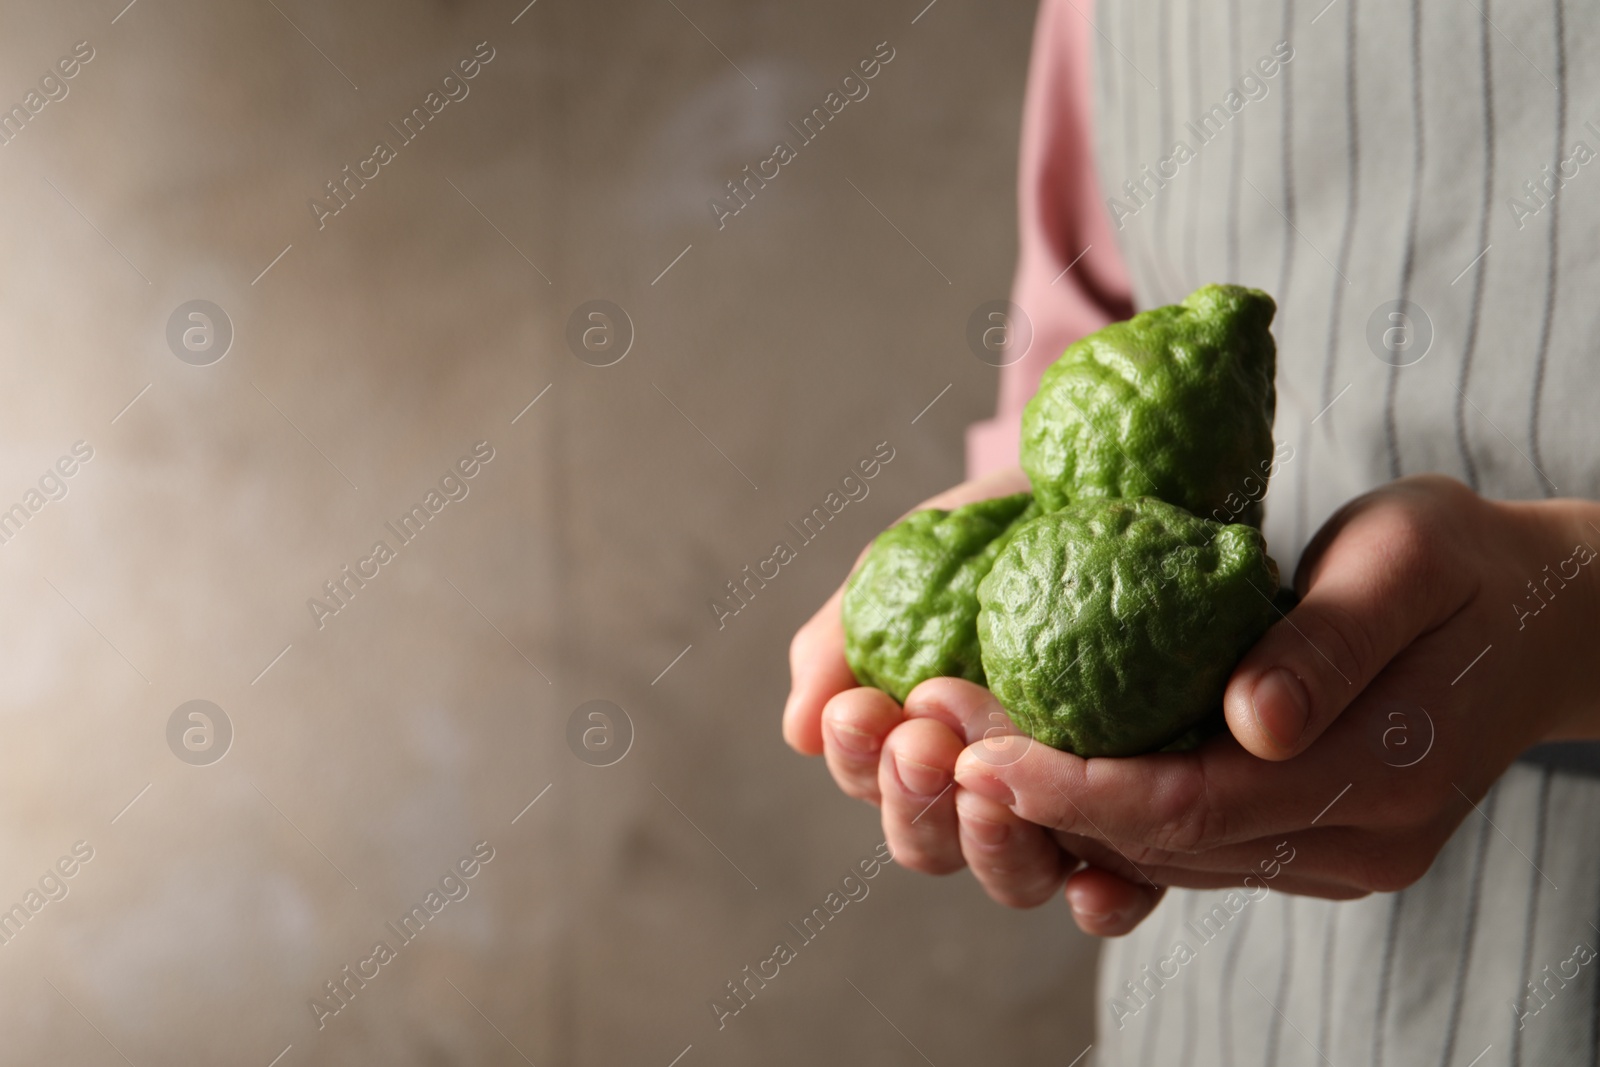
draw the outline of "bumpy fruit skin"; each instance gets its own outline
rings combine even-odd
[[[1217,719],[1226,682],[1239,659],[1279,615],[1271,602],[1278,590],[1278,572],[1257,529],[1242,524],[1222,525],[1153,498],[1085,500],[1031,521],[1016,531],[979,587],[978,630],[988,685],[1020,729],[1043,743],[1084,756],[1132,756],[1197,741]]]
[[[1260,526],[1262,508],[1259,500],[1273,453],[1271,429],[1275,408],[1275,345],[1268,328],[1276,311],[1272,298],[1262,291],[1231,285],[1209,285],[1194,292],[1181,303],[1146,311],[1075,342],[1044,374],[1039,390],[1025,407],[1021,425],[1021,461],[1043,511],[1050,512],[1081,498],[1154,496],[1198,514]]]
[[[902,703],[912,688],[931,677],[950,676],[984,684],[985,676],[976,632],[977,587],[1019,523],[1037,513],[1031,494],[1023,493],[965,505],[950,511],[932,509],[915,512],[878,536],[864,561],[847,584],[843,600],[846,659],[860,684],[880,688]]]

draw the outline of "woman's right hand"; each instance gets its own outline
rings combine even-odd
[[[881,807],[885,835],[897,863],[928,874],[947,874],[968,866],[992,898],[1011,907],[1032,907],[1046,902],[1072,874],[1068,897],[1079,925],[1092,934],[1114,936],[1132,929],[1161,897],[1159,889],[1132,885],[1103,870],[1083,869],[1050,831],[1018,817],[1006,807],[953,785],[956,760],[965,748],[991,734],[998,724],[964,722],[952,709],[973,704],[955,698],[952,689],[971,684],[952,679],[930,679],[911,693],[904,709],[883,691],[858,685],[844,655],[841,586],[795,636],[791,646],[791,691],[784,710],[783,731],[788,744],[805,755],[823,755],[836,784],[847,794]],[[950,508],[1029,489],[1020,467],[959,485],[924,502],[917,509]]]
[[[804,755],[824,755],[838,784],[848,794],[877,804],[876,776],[879,750],[889,731],[905,718],[897,704],[880,691],[860,689],[845,657],[841,606],[844,587],[843,583],[812,618],[797,631],[790,648],[791,690],[784,709],[783,730],[786,741]],[[1028,490],[1029,482],[1018,466],[964,483],[922,502],[913,510],[946,509]],[[864,695],[837,706],[834,713],[824,714],[838,696],[853,692]],[[855,566],[867,553],[864,548]],[[881,702],[866,694],[877,694]]]

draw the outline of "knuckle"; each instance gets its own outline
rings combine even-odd
[[[1366,892],[1393,893],[1408,888],[1422,878],[1432,864],[1420,849],[1408,847],[1384,849],[1357,859],[1353,865],[1354,883]]]
[[[1164,857],[1151,862],[1162,862],[1176,853],[1191,854],[1220,843],[1226,839],[1227,817],[1223,810],[1209,801],[1203,764],[1196,775],[1182,777],[1171,788],[1156,791],[1152,799],[1154,825],[1147,842],[1153,851]]]
[[[1200,851],[1209,837],[1207,824],[1212,818],[1202,809],[1181,813],[1158,824],[1151,835],[1150,845],[1140,850],[1151,854],[1152,862],[1156,861],[1154,857],[1170,858],[1173,854],[1190,854]]]
[[[792,670],[797,669],[809,656],[810,651],[814,643],[817,624],[815,619],[807,622],[797,629],[790,642],[789,649],[789,659]]]
[[[1375,547],[1385,561],[1392,581],[1423,594],[1434,593],[1447,584],[1457,542],[1456,531],[1465,515],[1474,515],[1483,501],[1468,488],[1450,479],[1437,479],[1442,486],[1450,486],[1445,492],[1434,491],[1383,510],[1374,532]],[[1461,495],[1471,498],[1471,502],[1460,500]]]
[[[1075,843],[1072,849],[1073,855],[1087,865],[1104,869],[1120,875],[1130,867],[1122,855],[1109,846],[1097,840],[1086,838],[1082,838]]]
[[[1139,870],[1157,866],[1165,866],[1174,859],[1174,851],[1150,844],[1118,844],[1117,849],[1122,858]]]
[[[1327,603],[1320,607],[1316,618],[1305,634],[1312,647],[1299,655],[1307,673],[1314,677],[1327,674],[1329,663],[1349,681],[1367,677],[1376,671],[1376,641],[1367,624],[1339,604]]]
[[[1385,511],[1380,532],[1382,549],[1399,571],[1409,572],[1424,564],[1431,556],[1438,539],[1434,522],[1427,512],[1415,507],[1396,507]]]
[[[1133,884],[1144,885],[1159,877],[1150,867],[1130,861],[1123,852],[1109,848],[1101,858],[1093,862],[1093,866],[1097,867]]]
[[[996,856],[972,863],[974,871],[991,885],[1011,891],[1018,891],[1034,882],[1039,875],[1039,864],[1035,858],[1022,856],[1004,857]]]
[[[805,658],[804,643],[805,628],[796,631],[789,644],[788,658],[791,677],[797,677]]]
[[[877,806],[881,801],[881,795],[875,782],[871,783],[861,781],[848,777],[835,779],[842,792],[853,799],[866,802]]]
[[[987,886],[986,890],[991,899],[1003,906],[1018,910],[1026,910],[1038,907],[1054,896],[1054,887],[1021,889],[1008,886]]]
[[[960,870],[965,865],[961,860],[940,854],[910,848],[906,848],[895,856],[896,863],[919,873],[935,876],[945,876]]]
[[[1468,485],[1458,479],[1438,473],[1424,473],[1405,477],[1395,484],[1396,488],[1419,489],[1418,498],[1426,507],[1428,502],[1438,502],[1448,509],[1464,506],[1470,508],[1483,502],[1483,498]]]
[[[1019,815],[1047,826],[1053,831],[1080,839],[1093,840],[1093,836],[1078,809],[1073,806],[1040,813],[1044,817],[1036,818],[1025,802],[1026,797],[1019,797],[1019,801],[1025,801],[1016,808]]]

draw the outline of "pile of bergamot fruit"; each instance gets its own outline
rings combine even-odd
[[[944,675],[987,685],[1022,731],[1047,744],[1085,756],[1126,756],[1192,747],[1220,727],[1222,691],[1237,661],[1277,617],[1278,572],[1260,533],[1260,499],[1273,458],[1275,347],[1269,328],[1276,306],[1265,292],[1212,284],[1174,305],[1146,311],[1073,343],[1048,371],[1022,417],[1020,451],[1033,491],[952,509],[917,511],[880,535],[846,587],[843,604],[847,659],[858,680],[903,700],[919,682]]]

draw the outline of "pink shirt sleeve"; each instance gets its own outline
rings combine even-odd
[[[1021,411],[1038,386],[1042,373],[1070,343],[1107,324],[1132,315],[1131,283],[1103,203],[1093,160],[1092,26],[1071,0],[1042,0],[1036,22],[1024,108],[1019,167],[1019,257],[1011,300],[1031,321],[1034,339],[1023,359],[1002,369],[997,417],[968,427],[966,441],[968,477],[976,477],[1017,463]]]

